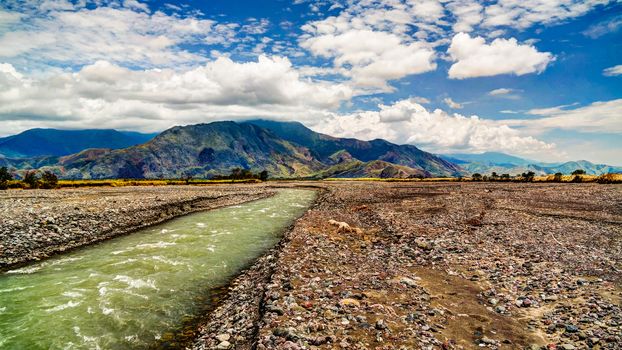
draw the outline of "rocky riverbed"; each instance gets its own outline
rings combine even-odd
[[[622,186],[590,184],[549,184],[332,182],[321,184],[324,188],[316,205],[294,224],[280,245],[232,283],[228,296],[210,316],[193,348],[198,349],[459,349],[479,348],[502,349],[622,349]]]
[[[26,262],[41,259],[67,250],[126,233],[182,215],[192,212],[237,204],[265,197],[275,193],[262,185],[226,184],[225,185],[100,188],[90,188],[51,190],[18,190],[0,191],[0,269]]]

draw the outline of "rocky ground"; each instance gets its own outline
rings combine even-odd
[[[60,190],[18,190],[0,191],[0,269],[26,262],[43,258],[70,249],[133,231],[143,227],[164,221],[173,217],[196,211],[237,204],[267,196],[273,192],[260,185],[225,185],[101,188],[64,189]]]
[[[294,224],[280,245],[233,282],[227,298],[211,315],[194,347],[200,349],[463,349],[480,347],[494,349],[622,349],[622,186],[590,184],[439,183],[325,182],[318,203]]]

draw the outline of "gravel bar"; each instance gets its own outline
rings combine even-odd
[[[237,204],[266,197],[274,193],[261,184],[228,184],[224,185],[194,186],[129,187],[89,188],[50,190],[16,190],[0,191],[0,270],[28,262],[45,258],[68,250],[127,233],[183,215],[193,212]]]

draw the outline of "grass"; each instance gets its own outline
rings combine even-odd
[[[414,178],[388,178],[384,179],[380,178],[327,178],[323,181],[371,181],[394,182],[523,182],[523,178],[512,178],[508,180],[497,180],[479,181],[469,177],[460,178],[454,177],[441,177],[437,178],[426,178],[422,179]],[[543,182],[550,182],[571,183],[575,182],[588,183],[622,183],[622,174],[605,174],[601,175],[563,175],[560,181],[556,181],[554,175],[535,176],[532,182],[542,183]]]
[[[255,179],[225,180],[192,179],[188,181],[177,179],[104,179],[100,180],[58,180],[58,188],[100,187],[113,187],[136,186],[156,186],[179,185],[207,185],[214,184],[237,183],[258,183],[262,181]],[[9,182],[9,188],[19,189],[20,188],[24,189],[28,187],[20,181],[14,180]]]

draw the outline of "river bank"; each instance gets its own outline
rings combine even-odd
[[[273,195],[273,191],[260,184],[224,184],[205,186],[129,187],[115,188],[87,188],[54,190],[0,191],[0,270],[41,259],[76,248],[121,235],[189,213],[243,203]]]
[[[209,315],[194,349],[335,349],[486,348],[573,349],[588,348],[617,349],[622,342],[621,280],[622,258],[622,187],[590,184],[432,184],[335,182],[328,184],[316,204],[287,233],[280,246],[235,280],[222,304]]]

